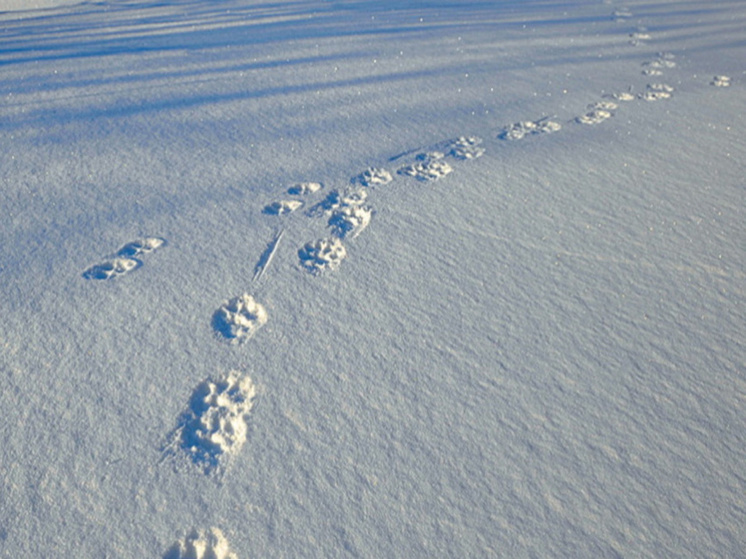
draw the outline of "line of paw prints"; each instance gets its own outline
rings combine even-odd
[[[164,239],[157,237],[147,237],[126,244],[121,248],[112,256],[90,267],[83,272],[82,277],[91,280],[108,280],[120,277],[142,266],[142,262],[141,257],[152,252],[166,244]]]
[[[413,162],[401,165],[392,172],[384,167],[370,167],[350,179],[349,186],[329,191],[324,197],[314,203],[313,198],[326,188],[322,182],[304,182],[291,185],[284,193],[287,198],[276,200],[265,206],[262,211],[266,215],[278,216],[282,219],[308,205],[302,215],[312,218],[320,218],[326,220],[327,236],[306,243],[298,249],[299,268],[316,276],[337,269],[348,253],[341,241],[354,240],[368,227],[375,213],[373,207],[367,203],[369,191],[391,183],[396,175],[413,178],[422,182],[432,182],[449,174],[454,170],[447,158],[459,161],[474,160],[486,153],[481,139],[474,137],[461,137],[437,144],[433,150],[414,155]],[[261,276],[267,268],[259,262],[256,275]]]

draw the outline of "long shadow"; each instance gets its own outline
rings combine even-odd
[[[112,86],[118,95],[154,82],[162,84],[168,80],[227,80],[232,73],[308,66],[371,56],[369,52],[354,51],[333,55],[299,53],[294,58],[251,61],[239,58],[255,47],[262,52],[272,52],[273,44],[314,39],[348,39],[362,36],[388,42],[415,36],[435,37],[455,32],[512,31],[527,24],[540,33],[555,34],[561,25],[596,24],[610,17],[599,11],[590,15],[562,14],[567,3],[560,0],[541,0],[521,2],[486,0],[437,0],[422,7],[406,3],[396,5],[370,0],[333,0],[323,3],[299,1],[277,2],[254,2],[247,6],[234,2],[132,0],[120,2],[90,2],[54,10],[40,10],[36,16],[4,22],[0,38],[0,65],[8,70],[6,79],[0,78],[0,88],[15,94],[21,101],[5,100],[0,109],[30,110],[23,116],[7,118],[0,128],[13,129],[37,122],[65,122],[76,119],[119,118],[154,111],[343,88],[397,82],[433,76],[432,68],[337,80],[327,80],[244,89],[234,88],[200,95],[171,93],[161,98],[93,108],[88,103],[69,106],[29,105],[23,94],[71,90],[67,100],[108,97],[112,91],[95,89]],[[732,16],[718,6],[708,7],[690,0],[675,4],[648,4],[638,16],[665,24],[663,14],[696,18],[688,27],[689,35],[706,34],[715,17],[725,24],[732,23]],[[109,56],[142,56],[144,60],[165,54],[171,55],[155,69],[134,61],[131,72],[124,73],[119,61],[116,73],[99,69]],[[569,61],[579,64],[596,60],[595,53],[557,47],[546,60],[532,60],[533,67]],[[206,52],[221,51],[221,65],[211,64]],[[86,73],[82,60],[96,60],[96,73]],[[59,64],[66,76],[49,75],[50,64]],[[452,64],[437,68],[441,75],[460,71]],[[746,44],[724,37],[717,45],[739,46]],[[190,59],[189,51],[201,52],[204,58]],[[628,58],[639,58],[639,52],[629,51]],[[501,71],[514,69],[508,64],[502,64]],[[19,67],[23,80],[12,70]]]

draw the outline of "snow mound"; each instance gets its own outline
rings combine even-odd
[[[234,370],[217,379],[207,379],[198,385],[191,396],[188,409],[181,415],[177,427],[171,435],[171,447],[179,448],[206,474],[225,469],[228,459],[239,452],[246,441],[248,429],[247,417],[253,406],[253,400],[256,395],[256,388],[250,377]]]
[[[237,559],[237,555],[229,550],[229,545],[221,530],[213,527],[208,530],[202,531],[192,530],[192,532],[186,536],[184,540],[176,542],[167,552],[164,556],[164,559]]]
[[[247,341],[268,321],[268,316],[264,307],[248,294],[243,294],[224,303],[215,313],[213,317],[213,326],[216,332],[232,343],[242,343]]]
[[[339,238],[328,238],[306,243],[298,252],[300,260],[301,266],[314,275],[319,275],[327,271],[332,271],[337,269],[346,255],[346,249]]]

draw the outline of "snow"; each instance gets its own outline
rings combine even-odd
[[[572,0],[394,2],[390,0],[9,2],[0,1],[3,97],[0,107],[0,316],[0,403],[6,418],[0,430],[0,557],[164,557],[190,555],[253,557],[738,557],[743,550],[746,371],[746,228],[744,214],[746,4],[729,0],[708,3]],[[238,321],[222,332],[215,318],[223,307]],[[220,334],[240,331],[242,343],[225,343]]]

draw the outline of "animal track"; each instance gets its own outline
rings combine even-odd
[[[589,105],[590,112],[576,118],[576,122],[588,125],[594,125],[602,122],[613,116],[612,110],[616,109],[618,106],[617,104],[609,101],[602,101]]]
[[[264,208],[263,213],[271,215],[281,215],[291,213],[295,211],[303,206],[303,202],[298,200],[284,200],[271,203]]]
[[[351,206],[358,206],[364,204],[368,195],[366,191],[362,189],[351,189],[349,190],[336,190],[332,191],[321,201],[309,209],[307,213],[310,217],[317,217],[329,214],[331,212],[342,207]]]
[[[339,238],[328,238],[310,242],[303,246],[298,252],[301,266],[314,275],[319,275],[325,272],[336,270],[346,256],[346,249]]]
[[[323,184],[318,182],[301,182],[294,185],[288,188],[287,193],[291,195],[307,195],[312,194],[317,192],[323,188]]]
[[[546,134],[555,132],[561,129],[561,124],[544,118],[536,121],[524,121],[515,123],[507,126],[502,130],[498,136],[499,139],[510,140],[519,140],[530,135]]]
[[[147,237],[142,239],[128,243],[118,250],[115,256],[108,259],[85,270],[82,275],[84,279],[108,280],[120,277],[142,266],[142,261],[136,257],[152,252],[166,243],[164,239],[156,237]]]
[[[616,101],[621,101],[626,102],[635,100],[636,96],[630,91],[626,92],[614,93],[604,96],[611,99],[613,99]]]
[[[729,87],[731,84],[731,77],[724,75],[716,75],[710,83],[712,85],[718,87]]]
[[[118,257],[93,266],[83,272],[83,277],[86,279],[107,280],[116,278],[122,276],[131,271],[143,265],[139,260],[131,258]]]
[[[600,123],[612,117],[614,115],[609,111],[601,109],[596,109],[576,118],[576,122],[583,124],[590,125],[595,125]]]
[[[644,30],[640,30],[629,34],[630,39],[629,43],[634,46],[638,46],[645,45],[647,41],[652,40],[652,36]]]
[[[166,244],[164,239],[156,237],[148,237],[131,242],[127,244],[118,251],[117,255],[121,257],[132,258],[155,251],[157,249]]]
[[[674,88],[666,84],[649,84],[647,87],[648,91],[639,95],[639,98],[649,102],[663,100],[671,98]]]
[[[229,549],[229,545],[223,533],[217,528],[210,528],[209,530],[203,531],[192,530],[183,541],[177,541],[164,555],[163,559],[238,559],[236,554]]]
[[[239,452],[246,441],[248,429],[247,418],[253,406],[253,400],[258,392],[251,378],[235,370],[216,379],[208,379],[200,383],[193,392],[186,411],[181,414],[174,431],[170,434],[166,454],[174,454],[179,451],[185,454],[203,473],[224,472],[231,457]]]
[[[353,239],[357,237],[369,224],[373,213],[372,209],[366,206],[358,205],[340,207],[333,211],[328,223],[331,228],[334,235],[340,238],[345,238],[348,236]]]
[[[248,294],[243,294],[224,303],[213,315],[213,327],[216,332],[232,344],[245,343],[268,321],[268,316],[264,307]]]
[[[466,160],[475,159],[482,156],[485,152],[484,148],[480,146],[482,139],[475,137],[460,137],[449,144],[449,155],[460,160]]]
[[[371,167],[353,179],[353,183],[360,184],[367,187],[373,187],[390,183],[393,179],[392,175],[385,169],[381,168]]]
[[[404,166],[398,169],[397,173],[402,175],[411,176],[421,181],[426,182],[433,181],[443,177],[451,173],[453,169],[447,162],[443,161],[444,153],[437,151],[419,154],[415,157],[419,162]]]

